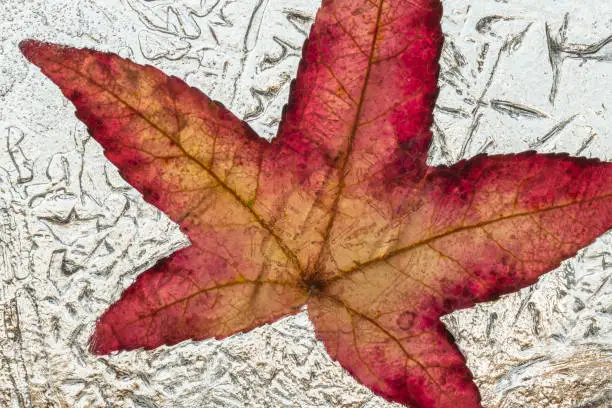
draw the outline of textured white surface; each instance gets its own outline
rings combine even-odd
[[[394,407],[369,392],[327,357],[322,345],[316,341],[306,313],[223,341],[186,342],[174,347],[95,358],[86,351],[86,342],[94,321],[143,270],[187,242],[176,226],[123,182],[78,121],[57,88],[19,55],[17,44],[24,37],[113,51],[185,79],[247,119],[262,136],[273,137],[299,58],[300,50],[319,2],[312,0],[0,0],[0,227],[0,407]],[[612,3],[598,0],[516,0],[510,1],[446,0],[443,25],[447,36],[430,163],[450,163],[479,152],[502,153],[533,149],[612,159]],[[488,407],[612,407],[612,234],[608,233],[533,286],[515,294],[443,318],[466,356]]]

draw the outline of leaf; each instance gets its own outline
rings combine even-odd
[[[277,138],[270,143],[258,138],[251,129],[218,104],[176,78],[110,54],[30,41],[21,44],[24,54],[61,88],[108,157],[145,199],[167,213],[189,237],[193,246],[178,252],[141,276],[99,320],[91,341],[91,350],[97,354],[177,343],[186,339],[222,338],[292,314],[306,304],[317,334],[331,355],[358,380],[386,399],[415,407],[480,408],[480,398],[464,359],[438,318],[442,315],[526,287],[612,227],[612,165],[591,159],[528,152],[514,155],[478,156],[449,167],[431,167],[426,164],[441,45],[441,4],[435,0],[416,0],[408,3],[397,0],[325,0],[311,32]]]

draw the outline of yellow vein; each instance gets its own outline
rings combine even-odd
[[[384,0],[381,0],[378,7],[373,36],[367,67],[365,74],[364,83],[358,103],[356,113],[349,136],[347,144],[347,151],[343,159],[342,165],[339,170],[339,181],[338,190],[332,206],[330,219],[324,233],[323,242],[328,243],[338,210],[339,203],[345,186],[346,169],[353,150],[353,146],[356,135],[359,128],[359,124],[369,83],[375,50],[379,34],[379,28],[381,20]],[[319,266],[322,259],[322,255],[326,244],[321,246],[315,265]]]
[[[339,275],[327,281],[330,282],[339,280],[364,268],[380,262],[384,262],[394,257],[412,250],[421,246],[427,245],[432,242],[453,234],[468,230],[482,228],[488,225],[503,221],[521,217],[544,213],[565,208],[571,206],[580,205],[607,199],[612,198],[612,193],[593,198],[565,204],[534,211],[528,211],[479,223],[460,227],[430,237],[426,239],[404,247],[388,252],[388,253],[361,263],[350,269],[341,271]]]

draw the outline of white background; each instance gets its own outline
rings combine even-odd
[[[26,37],[110,51],[160,68],[189,81],[245,119],[264,137],[273,137],[318,1],[311,0],[0,0],[0,275],[0,407],[392,407],[360,385],[327,356],[304,313],[223,341],[186,342],[174,347],[95,358],[85,350],[93,322],[143,270],[187,242],[176,226],[121,180],[56,87],[18,53],[17,43]],[[534,149],[543,152],[566,152],[612,161],[612,2],[598,0],[446,0],[443,24],[446,40],[430,164],[449,163],[483,152],[503,153]],[[608,233],[534,286],[500,300],[445,317],[477,380],[486,407],[603,407],[612,405],[612,234]]]

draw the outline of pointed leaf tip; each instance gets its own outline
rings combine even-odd
[[[21,52],[28,61],[37,66],[44,71],[45,67],[45,61],[51,58],[57,57],[61,59],[67,59],[67,56],[62,54],[66,51],[72,49],[77,49],[63,45],[32,39],[21,40],[18,46]]]
[[[38,40],[32,39],[27,39],[21,41],[18,46],[21,52],[27,59],[31,61],[32,57],[36,50],[46,45],[51,45]]]
[[[18,45],[19,48],[21,53],[29,60],[29,56],[31,51],[31,49],[35,40],[28,39],[26,40],[22,40]]]
[[[106,355],[119,350],[119,344],[115,341],[113,341],[112,330],[110,326],[97,322],[94,331],[90,337],[88,341],[88,348],[91,353],[99,356]]]

